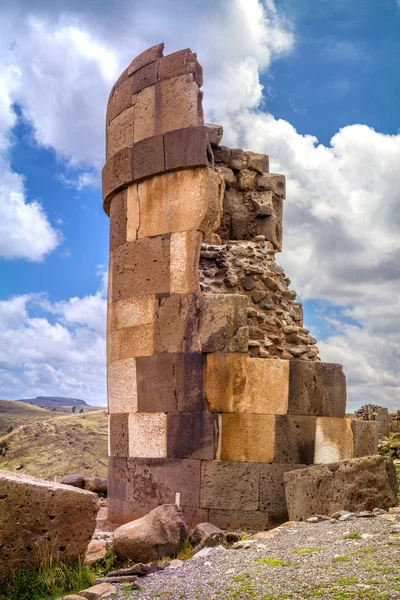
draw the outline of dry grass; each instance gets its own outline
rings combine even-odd
[[[49,410],[43,409],[40,407],[17,401],[12,401],[0,400],[0,437],[6,433],[8,427],[11,425],[15,428],[23,424],[51,418],[52,414]]]
[[[0,458],[0,469],[5,469],[45,479],[58,481],[68,474],[79,473],[87,474],[91,476],[107,476],[107,441],[108,421],[106,411],[102,410],[85,414],[60,415],[30,405],[24,405],[23,410],[20,414],[14,414],[14,420],[9,422],[14,424],[22,421],[23,424],[16,428],[9,434],[0,436],[0,441],[7,441],[8,448],[6,456]],[[30,421],[25,407],[26,406],[31,415]]]

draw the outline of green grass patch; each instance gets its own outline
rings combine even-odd
[[[299,548],[295,550],[294,551],[295,554],[300,555],[309,554],[320,551],[326,550],[326,548],[321,548],[323,547],[319,548]]]
[[[350,533],[345,535],[342,537],[346,540],[358,540],[362,539],[361,535],[358,533]]]
[[[347,556],[337,556],[332,559],[332,562],[338,563],[345,562],[349,562],[350,560],[351,559]]]
[[[256,561],[256,564],[261,565],[266,565],[272,567],[285,567],[293,565],[293,563],[291,562],[284,561],[280,559],[274,558],[263,558]]]

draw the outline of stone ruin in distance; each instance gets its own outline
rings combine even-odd
[[[174,503],[176,491],[180,493],[182,510],[190,526],[207,520],[222,528],[268,529],[288,519],[282,474],[308,465],[374,454],[377,450],[377,426],[375,422],[346,420],[346,381],[341,365],[320,362],[316,340],[303,325],[302,307],[284,272],[275,262],[275,254],[282,249],[282,213],[285,194],[285,176],[269,173],[268,155],[221,146],[222,127],[204,124],[202,105],[202,68],[189,48],[163,57],[164,44],[158,44],[136,57],[115,83],[108,102],[106,122],[106,162],[103,172],[103,206],[110,219],[110,255],[107,336],[107,360],[109,423],[109,520],[122,523],[141,517],[161,503]]]

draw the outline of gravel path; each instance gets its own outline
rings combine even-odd
[[[302,599],[322,598],[327,600],[368,599],[400,599],[400,517],[400,513],[346,522],[330,521],[315,523],[296,523],[278,528],[278,534],[271,538],[252,540],[248,549],[228,550],[221,547],[212,550],[207,557],[188,560],[179,568],[166,570],[140,579],[141,590],[130,590],[128,585],[118,586],[118,599],[141,600],[160,598],[167,600],[229,600],[235,598],[242,600],[275,600],[287,598]],[[344,534],[353,534],[356,539],[346,539]]]

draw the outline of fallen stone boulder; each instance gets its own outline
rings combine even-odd
[[[107,494],[107,478],[97,477],[85,477],[84,484],[84,489],[96,493],[102,493]]]
[[[114,532],[113,549],[120,558],[145,563],[156,561],[166,556],[176,556],[182,546],[188,532],[188,527],[181,512],[175,505],[165,504],[154,509],[141,518],[118,527]]]
[[[190,531],[189,536],[190,543],[194,546],[197,546],[205,540],[209,536],[212,534],[223,534],[222,530],[210,523],[205,522],[199,524],[193,529]]]
[[[96,516],[99,506],[99,500],[95,494],[68,486],[6,471],[0,471],[0,548],[1,560],[0,579],[4,579],[15,571],[19,564],[26,563],[34,565],[46,557],[75,560],[83,556],[95,530]]]
[[[84,488],[85,482],[85,476],[81,474],[72,474],[67,476],[60,482],[63,484],[68,485],[82,489]]]
[[[284,474],[285,491],[290,521],[302,521],[314,515],[330,515],[343,509],[350,512],[365,511],[371,511],[375,508],[387,509],[397,505],[397,496],[398,486],[395,467],[390,457],[372,456],[345,460],[335,463],[317,465],[294,471],[289,471]]]

